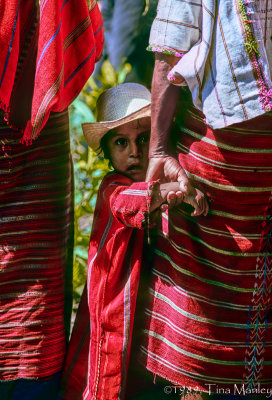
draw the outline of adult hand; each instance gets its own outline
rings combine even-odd
[[[183,169],[180,165],[177,159],[169,155],[162,156],[150,157],[146,178],[146,181],[155,180],[159,179],[161,183],[168,182],[180,182],[180,188],[183,194],[189,194],[188,190],[189,182],[188,178]]]
[[[146,177],[146,181],[155,180],[159,179],[161,183],[166,182],[180,182],[180,190],[184,195],[183,201],[191,205],[194,209],[191,215],[194,216],[198,216],[202,214],[205,216],[207,215],[209,208],[207,200],[204,194],[198,189],[193,186],[190,182],[185,172],[179,163],[177,159],[169,155],[161,156],[151,157],[150,159]],[[170,208],[177,204],[172,204],[169,201],[168,206]]]

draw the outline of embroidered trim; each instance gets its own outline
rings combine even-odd
[[[246,343],[247,347],[245,357],[245,371],[244,376],[245,382],[249,390],[257,386],[260,379],[264,358],[266,334],[268,320],[267,319],[267,312],[269,310],[271,299],[272,273],[272,194],[270,194],[269,203],[265,211],[265,216],[259,250],[263,254],[257,258],[255,278],[254,289],[252,296],[251,305],[249,309],[247,325],[248,325]]]
[[[101,352],[102,346],[104,339],[104,337],[105,335],[103,330],[100,340],[99,345],[99,351],[97,367],[97,375],[96,384],[94,392],[94,398],[97,399],[98,388],[100,377],[101,358]]]
[[[182,75],[177,75],[177,74],[175,75],[170,71],[167,76],[168,80],[172,83],[177,84],[181,84],[185,82],[184,77],[183,79]]]
[[[157,46],[149,45],[146,50],[148,51],[161,53],[164,54],[168,55],[172,55],[176,57],[183,57],[185,53],[173,49]]]
[[[261,58],[261,54],[259,50],[259,44],[257,39],[254,33],[253,24],[255,21],[252,17],[255,12],[250,5],[256,1],[254,0],[239,0],[238,3],[242,26],[245,39],[245,48],[248,56],[252,64],[256,77],[257,82],[259,87],[260,100],[262,104],[262,108],[267,112],[272,110],[272,89],[269,90],[267,83],[263,74],[263,66]]]

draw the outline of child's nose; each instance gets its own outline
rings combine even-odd
[[[140,150],[139,146],[137,142],[131,142],[130,145],[130,154],[134,157],[138,157],[140,154]]]

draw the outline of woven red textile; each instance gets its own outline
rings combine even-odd
[[[272,114],[267,114],[250,121],[221,130],[211,130],[204,122],[201,114],[194,109],[188,112],[177,146],[180,162],[189,175],[210,199],[210,211],[207,217],[202,216],[195,218],[190,215],[191,211],[185,204],[178,210],[170,210],[168,218],[168,238],[159,232],[152,275],[150,304],[145,311],[147,317],[144,343],[141,348],[141,355],[144,363],[149,370],[181,386],[190,387],[196,390],[218,392],[217,390],[229,390],[231,394],[251,394],[243,390],[258,390],[259,384],[263,391],[272,387],[272,298],[271,294],[272,280],[271,230],[272,200]],[[260,395],[266,392],[252,392]]]
[[[119,174],[109,174],[102,182],[97,201],[90,243],[88,262],[88,298],[91,322],[91,336],[89,356],[89,369],[87,389],[84,394],[84,400],[94,399],[113,400],[123,398],[132,336],[132,332],[140,274],[144,233],[143,227],[146,222],[150,203],[149,188],[149,182],[133,182],[128,178]]]
[[[36,2],[32,0],[0,0],[0,8],[1,12],[0,25],[0,107],[6,111],[6,117],[10,125],[19,127],[13,117],[13,109],[19,109],[16,99],[21,102],[22,98],[16,94],[17,89],[24,97],[27,92],[30,98],[28,119],[20,127],[24,133],[21,141],[29,143],[37,137],[47,121],[51,111],[62,111],[69,105],[78,94],[93,71],[95,61],[100,57],[103,45],[103,26],[101,14],[95,0],[91,1],[90,10],[88,8],[86,0],[48,0],[40,1],[40,11],[36,7]],[[37,52],[33,52],[36,46],[28,43],[29,57],[25,57],[26,64],[31,57],[33,68],[31,75],[25,80],[25,67],[19,63],[21,52],[26,46],[29,33],[31,29],[36,33],[32,36],[36,39]],[[39,14],[38,22],[35,20]]]
[[[103,180],[98,194],[90,243],[88,263],[88,290],[89,318],[86,308],[86,298],[83,294],[66,362],[63,386],[64,390],[63,399],[68,400],[81,399],[84,381],[87,376],[87,385],[84,395],[84,399],[116,400],[124,397],[127,370],[132,336],[132,332],[141,267],[144,232],[143,228],[146,222],[150,204],[149,183],[145,182],[133,182],[125,176],[115,173],[110,173]],[[89,355],[89,372],[86,368],[86,354],[82,351],[87,349],[90,342]],[[91,320],[91,336],[87,338],[89,319]]]
[[[0,380],[9,380],[21,378],[32,379],[45,378],[61,370],[65,352],[65,310],[67,297],[71,295],[70,290],[65,293],[65,277],[71,265],[70,243],[73,232],[72,227],[73,207],[72,174],[68,122],[68,111],[61,113],[52,113],[42,135],[29,147],[19,143],[20,133],[6,126],[0,120],[0,172],[1,186],[0,197],[1,219],[0,248],[0,279],[1,283],[0,304]],[[70,278],[67,282],[67,289],[71,285]]]

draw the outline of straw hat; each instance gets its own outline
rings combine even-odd
[[[97,122],[93,123],[86,123],[82,124],[83,133],[89,146],[95,151],[99,151],[100,142],[101,138],[110,130],[129,122],[141,118],[151,116],[151,94],[147,88],[140,84],[136,83],[124,83],[109,89],[102,93],[97,102]]]

